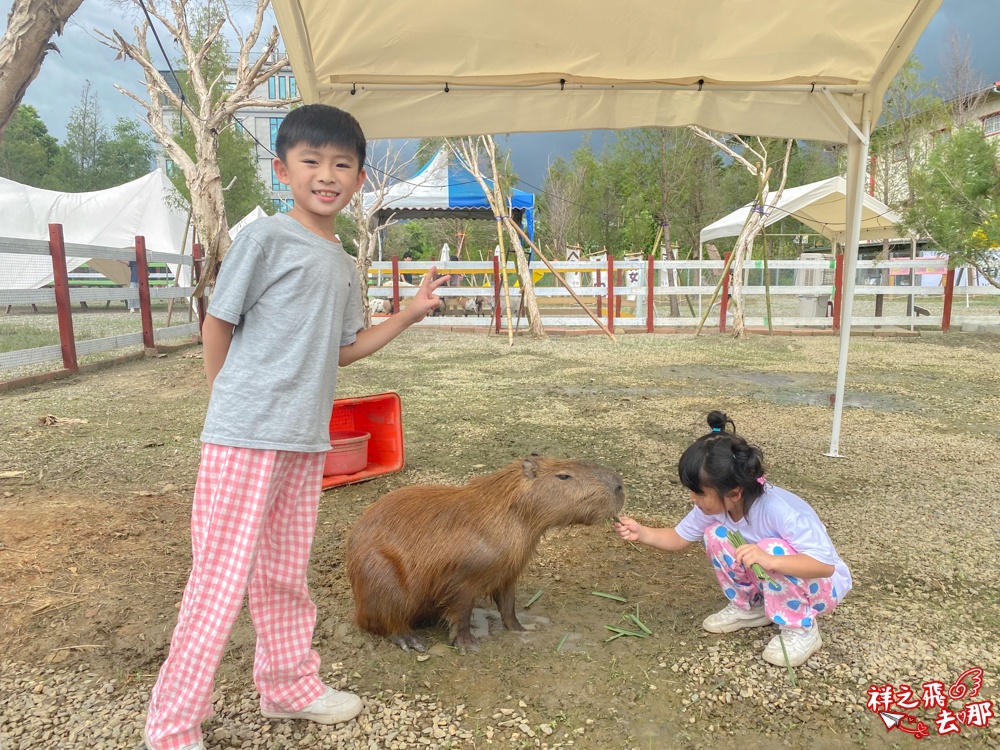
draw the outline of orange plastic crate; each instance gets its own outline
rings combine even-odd
[[[369,432],[371,437],[368,443],[368,463],[364,469],[354,474],[324,476],[322,486],[324,490],[339,486],[361,482],[379,475],[400,471],[405,463],[402,426],[401,399],[396,392],[354,398],[336,399],[332,410],[329,428],[331,432],[351,430]]]

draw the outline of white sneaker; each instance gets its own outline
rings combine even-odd
[[[730,602],[724,609],[707,617],[703,622],[703,629],[712,633],[729,633],[745,628],[759,627],[771,624],[771,620],[766,616],[763,605],[755,606],[748,610],[741,609]]]
[[[782,647],[782,640],[788,657],[788,665],[795,667],[802,665],[815,653],[821,648],[822,642],[817,625],[810,628],[792,628],[780,627],[779,635],[774,637],[765,648],[761,657],[767,662],[774,665],[784,667],[786,663]]]
[[[206,750],[204,743],[201,741],[184,746],[181,750]],[[156,750],[148,738],[145,729],[143,731],[143,739],[146,750]]]
[[[266,717],[272,719],[304,719],[323,724],[334,724],[349,721],[361,713],[363,706],[361,699],[352,693],[339,691],[327,686],[322,694],[311,703],[299,711],[291,712],[272,712],[262,709],[262,714]]]

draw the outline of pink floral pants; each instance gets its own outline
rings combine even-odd
[[[728,539],[728,530],[721,524],[714,524],[705,530],[706,553],[724,593],[731,603],[745,611],[763,602],[766,616],[779,626],[812,628],[817,617],[833,610],[838,602],[833,595],[832,578],[803,579],[772,572],[768,573],[774,581],[759,580],[752,570],[736,562],[734,558],[734,548]],[[797,551],[786,541],[779,538],[766,538],[757,542],[757,546],[772,555],[794,555]]]

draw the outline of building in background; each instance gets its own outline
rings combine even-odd
[[[923,163],[929,153],[940,139],[950,137],[952,130],[965,124],[977,124],[982,127],[986,136],[996,141],[996,145],[1000,149],[1000,81],[972,92],[960,100],[954,99],[943,102],[944,106],[939,116],[932,118],[931,124],[922,126],[919,132],[914,132],[910,143],[900,141],[888,144],[881,154],[870,154],[868,193],[894,208],[905,206],[908,202],[910,169]]]

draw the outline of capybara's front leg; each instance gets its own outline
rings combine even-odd
[[[492,596],[500,614],[505,628],[509,631],[522,632],[526,630],[518,620],[515,614],[515,587],[513,581],[502,586],[493,592]]]
[[[399,646],[405,651],[412,649],[419,652],[425,652],[425,645],[423,640],[411,631],[405,633],[395,634],[388,636],[389,640]]]
[[[451,606],[446,613],[446,618],[450,624],[449,638],[451,645],[456,646],[462,654],[468,651],[475,653],[479,651],[478,642],[471,632],[471,618],[473,606],[473,598],[468,598]]]

